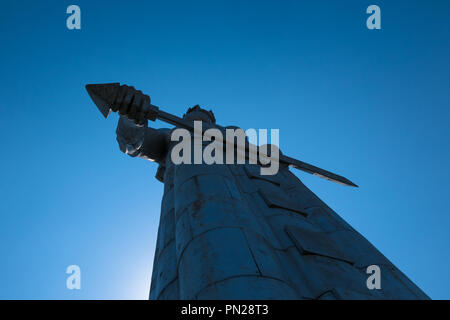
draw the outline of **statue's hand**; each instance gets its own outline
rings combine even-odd
[[[138,90],[131,86],[121,86],[117,95],[117,104],[111,107],[113,111],[118,111],[120,114],[125,116],[136,124],[142,126],[148,122],[146,117],[150,110],[150,104],[151,100],[149,96],[142,93],[142,91]]]
[[[141,126],[136,125],[135,123],[124,116],[121,115],[118,124],[116,131],[117,136],[116,138],[119,144],[121,151],[132,156],[136,156],[144,141],[145,131],[148,128],[145,124]]]

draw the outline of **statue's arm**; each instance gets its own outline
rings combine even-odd
[[[169,129],[156,129],[147,127],[147,122],[143,125],[137,125],[126,117],[121,115],[118,123],[116,132],[117,136],[117,140],[121,151],[133,157],[140,157],[150,161],[154,161],[159,163],[163,161],[167,152]]]

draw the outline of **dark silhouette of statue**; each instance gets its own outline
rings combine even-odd
[[[111,85],[88,85],[89,94],[105,116],[112,110],[121,114],[117,128],[117,139],[121,150],[128,155],[156,162],[158,166],[156,178],[165,184],[149,299],[429,299],[426,295],[371,244],[305,186],[290,170],[289,158],[281,155],[279,172],[274,175],[260,175],[260,164],[174,164],[169,154],[175,143],[169,138],[173,129],[153,129],[147,125],[148,120],[162,119],[170,123],[187,127],[196,119],[209,127],[224,128],[217,125],[213,113],[197,106],[189,109],[181,119],[161,111],[150,103],[150,98],[131,87]],[[318,174],[348,185],[355,185],[342,177],[324,171]],[[313,173],[322,169],[301,163]]]

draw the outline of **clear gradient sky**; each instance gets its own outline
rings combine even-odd
[[[450,1],[261,1],[18,1],[4,2],[0,9],[1,48],[0,53],[0,134],[2,144],[0,162],[0,299],[144,299],[148,297],[163,185],[154,178],[157,165],[121,154],[115,139],[116,114],[104,120],[83,88],[86,83],[122,82],[136,87],[151,95],[153,103],[181,116],[187,107],[197,104],[213,109],[220,124],[252,128],[279,128],[281,149],[284,153],[345,176],[360,185],[359,189],[345,187],[299,172],[295,172],[310,188],[372,243],[432,298],[450,298],[450,168]],[[66,290],[66,267],[72,264],[81,266],[81,290]],[[365,9],[373,3],[381,7],[381,30],[367,30]],[[66,29],[66,7],[75,3],[81,7],[81,30]]]

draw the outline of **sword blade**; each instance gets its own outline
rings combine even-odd
[[[303,171],[314,175],[327,180],[343,185],[355,187],[359,186],[348,179],[339,175],[307,163],[281,154],[280,161],[290,166]]]

